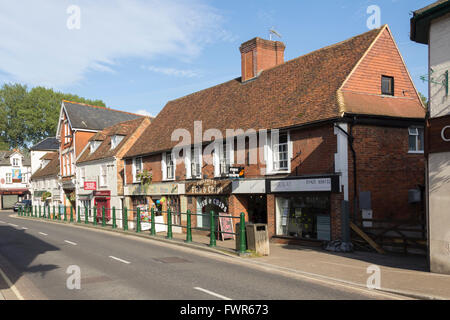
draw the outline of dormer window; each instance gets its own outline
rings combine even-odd
[[[51,160],[43,160],[41,166],[41,168],[43,168],[47,166],[50,161]]]
[[[115,149],[120,143],[123,140],[124,136],[122,135],[113,135],[111,138],[111,149]]]
[[[12,161],[12,165],[15,166],[20,166],[20,160],[17,158],[13,158]]]
[[[90,151],[91,153],[95,152],[100,145],[102,141],[93,140],[95,141],[91,141],[90,144]]]
[[[394,78],[389,76],[382,76],[381,82],[381,86],[382,94],[385,95],[394,95]]]

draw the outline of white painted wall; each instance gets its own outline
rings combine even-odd
[[[31,166],[23,166],[23,158],[20,154],[16,153],[11,156],[10,161],[11,161],[9,166],[0,166],[0,189],[18,189],[29,188],[29,183],[31,175]],[[22,175],[25,175],[26,179],[25,183],[6,183],[6,173],[12,173],[12,169],[20,169]],[[13,159],[19,159],[19,166],[13,166]]]
[[[31,151],[31,171],[33,175],[41,166],[42,161],[39,159],[42,157],[48,152],[45,151]]]
[[[430,266],[432,272],[446,273],[450,274],[450,216],[449,212],[450,202],[450,152],[444,153],[430,154],[428,158],[428,214],[429,226]],[[430,29],[429,55],[430,63],[430,67],[433,71],[430,75],[433,81],[429,81],[430,115],[432,118],[450,114],[450,95],[445,97],[445,87],[434,82],[442,82],[446,70],[450,70],[450,13],[445,16],[432,22]]]

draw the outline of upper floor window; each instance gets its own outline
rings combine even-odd
[[[219,165],[220,175],[223,176],[224,176],[229,174],[230,166],[231,164],[229,151],[228,153],[225,142],[221,147],[219,151]]]
[[[107,166],[105,165],[101,165],[100,170],[100,186],[106,186],[107,184]]]
[[[273,170],[276,171],[287,171],[289,168],[289,153],[288,151],[289,147],[288,138],[288,134],[286,133],[280,133],[279,135],[278,144],[275,140],[272,147],[273,157]]]
[[[83,189],[84,188],[85,176],[86,169],[84,168],[80,168],[80,185]]]
[[[6,173],[6,182],[7,184],[11,184],[12,182],[12,173]]]
[[[90,141],[90,153],[92,153],[97,150],[98,146],[99,147],[101,143],[101,141],[93,140],[94,141]]]
[[[192,148],[191,151],[191,159],[190,157],[191,163],[190,161],[191,169],[191,178],[200,178],[201,176],[201,169],[200,156],[201,148]]]
[[[143,157],[133,158],[133,182],[140,182],[140,179],[138,175],[142,172],[143,169],[142,158]]]
[[[412,153],[423,153],[424,151],[424,128],[420,127],[410,127],[409,129],[408,127],[409,137],[409,152]]]
[[[115,149],[120,143],[123,140],[124,136],[122,135],[113,135],[111,138],[111,149]]]
[[[394,78],[389,76],[382,76],[381,81],[381,86],[382,94],[385,95],[394,95]]]
[[[22,173],[22,183],[27,183],[27,176],[29,176],[25,173]]]
[[[20,166],[20,159],[18,158],[12,158],[12,165],[15,166]]]
[[[171,152],[167,152],[169,153],[166,153],[166,157],[165,161],[166,167],[166,179],[174,179],[174,173],[175,169],[174,165],[173,156]]]
[[[68,122],[66,119],[64,122],[64,142],[65,144],[69,143],[70,139],[69,138],[69,127]]]

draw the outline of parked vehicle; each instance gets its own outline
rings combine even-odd
[[[28,207],[32,205],[32,201],[30,200],[22,200],[17,202],[16,202],[13,208],[13,209],[16,213],[19,209],[19,207]]]

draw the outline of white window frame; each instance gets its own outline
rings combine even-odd
[[[84,185],[86,172],[86,168],[85,167],[81,167],[83,168],[80,168],[80,186],[83,190],[84,189]]]
[[[12,173],[8,173],[7,171],[5,179],[6,180],[6,184],[12,184]]]
[[[139,161],[140,167],[141,172],[143,169],[143,164],[142,157],[136,157],[138,158],[133,158],[132,165],[132,169],[133,183],[140,183],[140,179],[137,176],[138,172],[137,171],[137,167],[136,165]]]
[[[101,165],[100,166],[100,187],[104,187],[107,186],[107,165],[105,164]]]
[[[202,152],[202,147],[196,147],[194,146],[190,148],[190,152],[185,156],[186,176],[187,179],[201,179],[202,173],[202,157],[201,150]],[[195,175],[192,172],[197,171]]]
[[[290,138],[290,132],[288,131],[286,132],[279,132],[279,136],[284,135],[282,134],[287,134],[287,142],[282,144],[278,143],[279,144],[274,144],[272,140],[272,133],[268,134],[267,138],[267,142],[265,147],[266,167],[266,174],[270,175],[273,174],[291,173],[291,162],[293,150],[292,142]],[[286,154],[287,152],[287,167],[282,169],[275,167],[275,161],[285,161],[283,160],[276,160],[276,148],[281,145],[286,145],[287,147]]]
[[[111,150],[114,149],[120,144],[124,137],[123,135],[114,135],[112,136],[111,137]]]
[[[16,167],[20,166],[20,159],[18,158],[12,158],[12,165]]]
[[[408,127],[408,153],[413,154],[423,154],[424,152],[424,128],[419,126]],[[415,150],[410,150],[409,139],[411,136],[415,136]],[[418,148],[420,136],[422,133],[422,148],[420,151]],[[421,129],[421,132],[418,130]]]
[[[101,141],[93,140],[94,141],[90,141],[90,153],[92,153],[96,151],[100,145],[101,143]]]
[[[164,180],[169,180],[167,181],[175,180],[176,162],[175,164],[174,156],[171,152],[168,152],[164,153],[164,162],[163,170],[164,168],[163,174]],[[172,176],[170,177],[168,173],[170,168],[172,169],[172,173],[171,171]],[[168,158],[170,156],[170,165]]]

